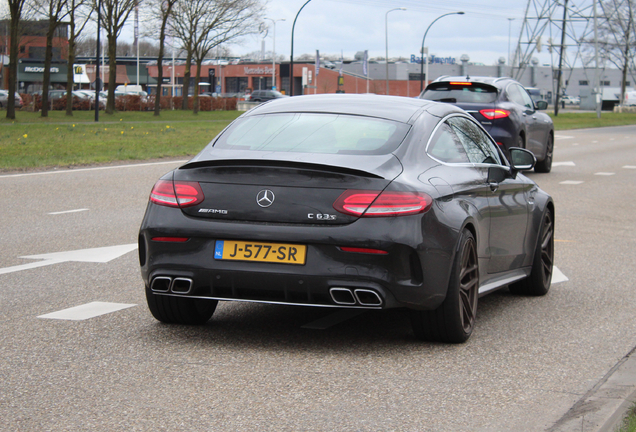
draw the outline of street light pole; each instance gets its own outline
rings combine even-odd
[[[428,56],[424,57],[424,48],[426,36],[429,30],[434,23],[440,19],[446,16],[451,15],[462,15],[466,13],[462,11],[458,11],[460,12],[456,12],[448,13],[444,14],[435,19],[428,27],[425,32],[422,42],[421,52],[422,52],[421,72],[420,79],[420,92],[424,91],[424,58],[426,58],[426,80],[428,84]]]
[[[296,15],[292,26],[291,43],[290,68],[290,96],[294,96],[294,84],[293,80],[294,76],[294,63],[293,59],[294,45],[294,33],[296,21],[299,15],[302,10],[311,0],[307,0],[299,10]]]
[[[99,93],[101,89],[100,71],[99,64],[100,58],[99,60],[101,44],[100,37],[101,30],[100,26],[101,22],[101,11],[102,5],[101,0],[99,0],[97,8],[98,8],[97,17],[97,30],[96,53],[95,83],[95,121],[98,122],[99,120]]]
[[[275,64],[276,48],[275,49],[276,33],[276,22],[279,21],[285,21],[285,19],[279,19],[275,20],[270,18],[265,17],[264,19],[271,21],[273,25],[273,49],[272,58],[273,56],[272,63],[272,90],[276,90]]]
[[[514,19],[515,18],[507,18],[509,22],[509,29],[508,48],[508,64],[510,67],[510,54],[511,36],[511,24]]]
[[[395,8],[390,10],[386,12],[385,17],[385,39],[386,55],[385,59],[386,67],[386,93],[388,96],[389,92],[389,78],[388,80],[389,73],[388,58],[389,60],[388,53],[388,14],[393,11],[400,10],[404,11],[407,9],[403,7],[398,7],[400,8]]]

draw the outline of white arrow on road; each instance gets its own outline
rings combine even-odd
[[[0,275],[56,264],[67,262],[81,262],[106,263],[138,248],[137,244],[122,245],[71,251],[25,256],[19,258],[30,259],[44,260],[27,264],[3,268],[0,268]]]

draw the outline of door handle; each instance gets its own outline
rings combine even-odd
[[[499,184],[498,182],[489,182],[490,191],[495,192],[498,190]]]

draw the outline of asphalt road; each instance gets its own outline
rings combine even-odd
[[[548,296],[537,298],[517,297],[504,290],[480,299],[476,332],[466,345],[423,344],[414,338],[405,312],[398,310],[344,314],[324,309],[221,302],[211,322],[202,327],[168,326],[154,320],[147,309],[135,250],[84,250],[134,244],[150,190],[158,177],[179,164],[171,163],[0,176],[0,431],[54,430],[277,431],[527,431],[556,430],[575,417],[571,409],[636,346],[636,281],[636,220],[636,126],[558,133],[552,174],[529,175],[556,199],[556,265],[569,280],[554,284]],[[42,316],[89,304],[99,312],[109,305],[118,310],[86,319],[64,312],[55,318]],[[75,254],[41,255],[81,250]]]

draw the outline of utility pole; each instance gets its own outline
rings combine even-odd
[[[567,6],[568,0],[564,0],[564,5],[562,30],[561,41],[561,47],[559,59],[559,65],[557,73],[557,84],[554,114],[558,117],[559,105],[561,97],[560,93],[561,89],[562,74],[563,60],[565,49],[566,24],[567,14]]]
[[[601,119],[602,97],[600,86],[599,61],[598,52],[598,32],[597,17],[596,0],[593,0],[594,27],[594,36],[595,58],[594,86],[594,94],[593,94],[595,103],[597,118]]]

